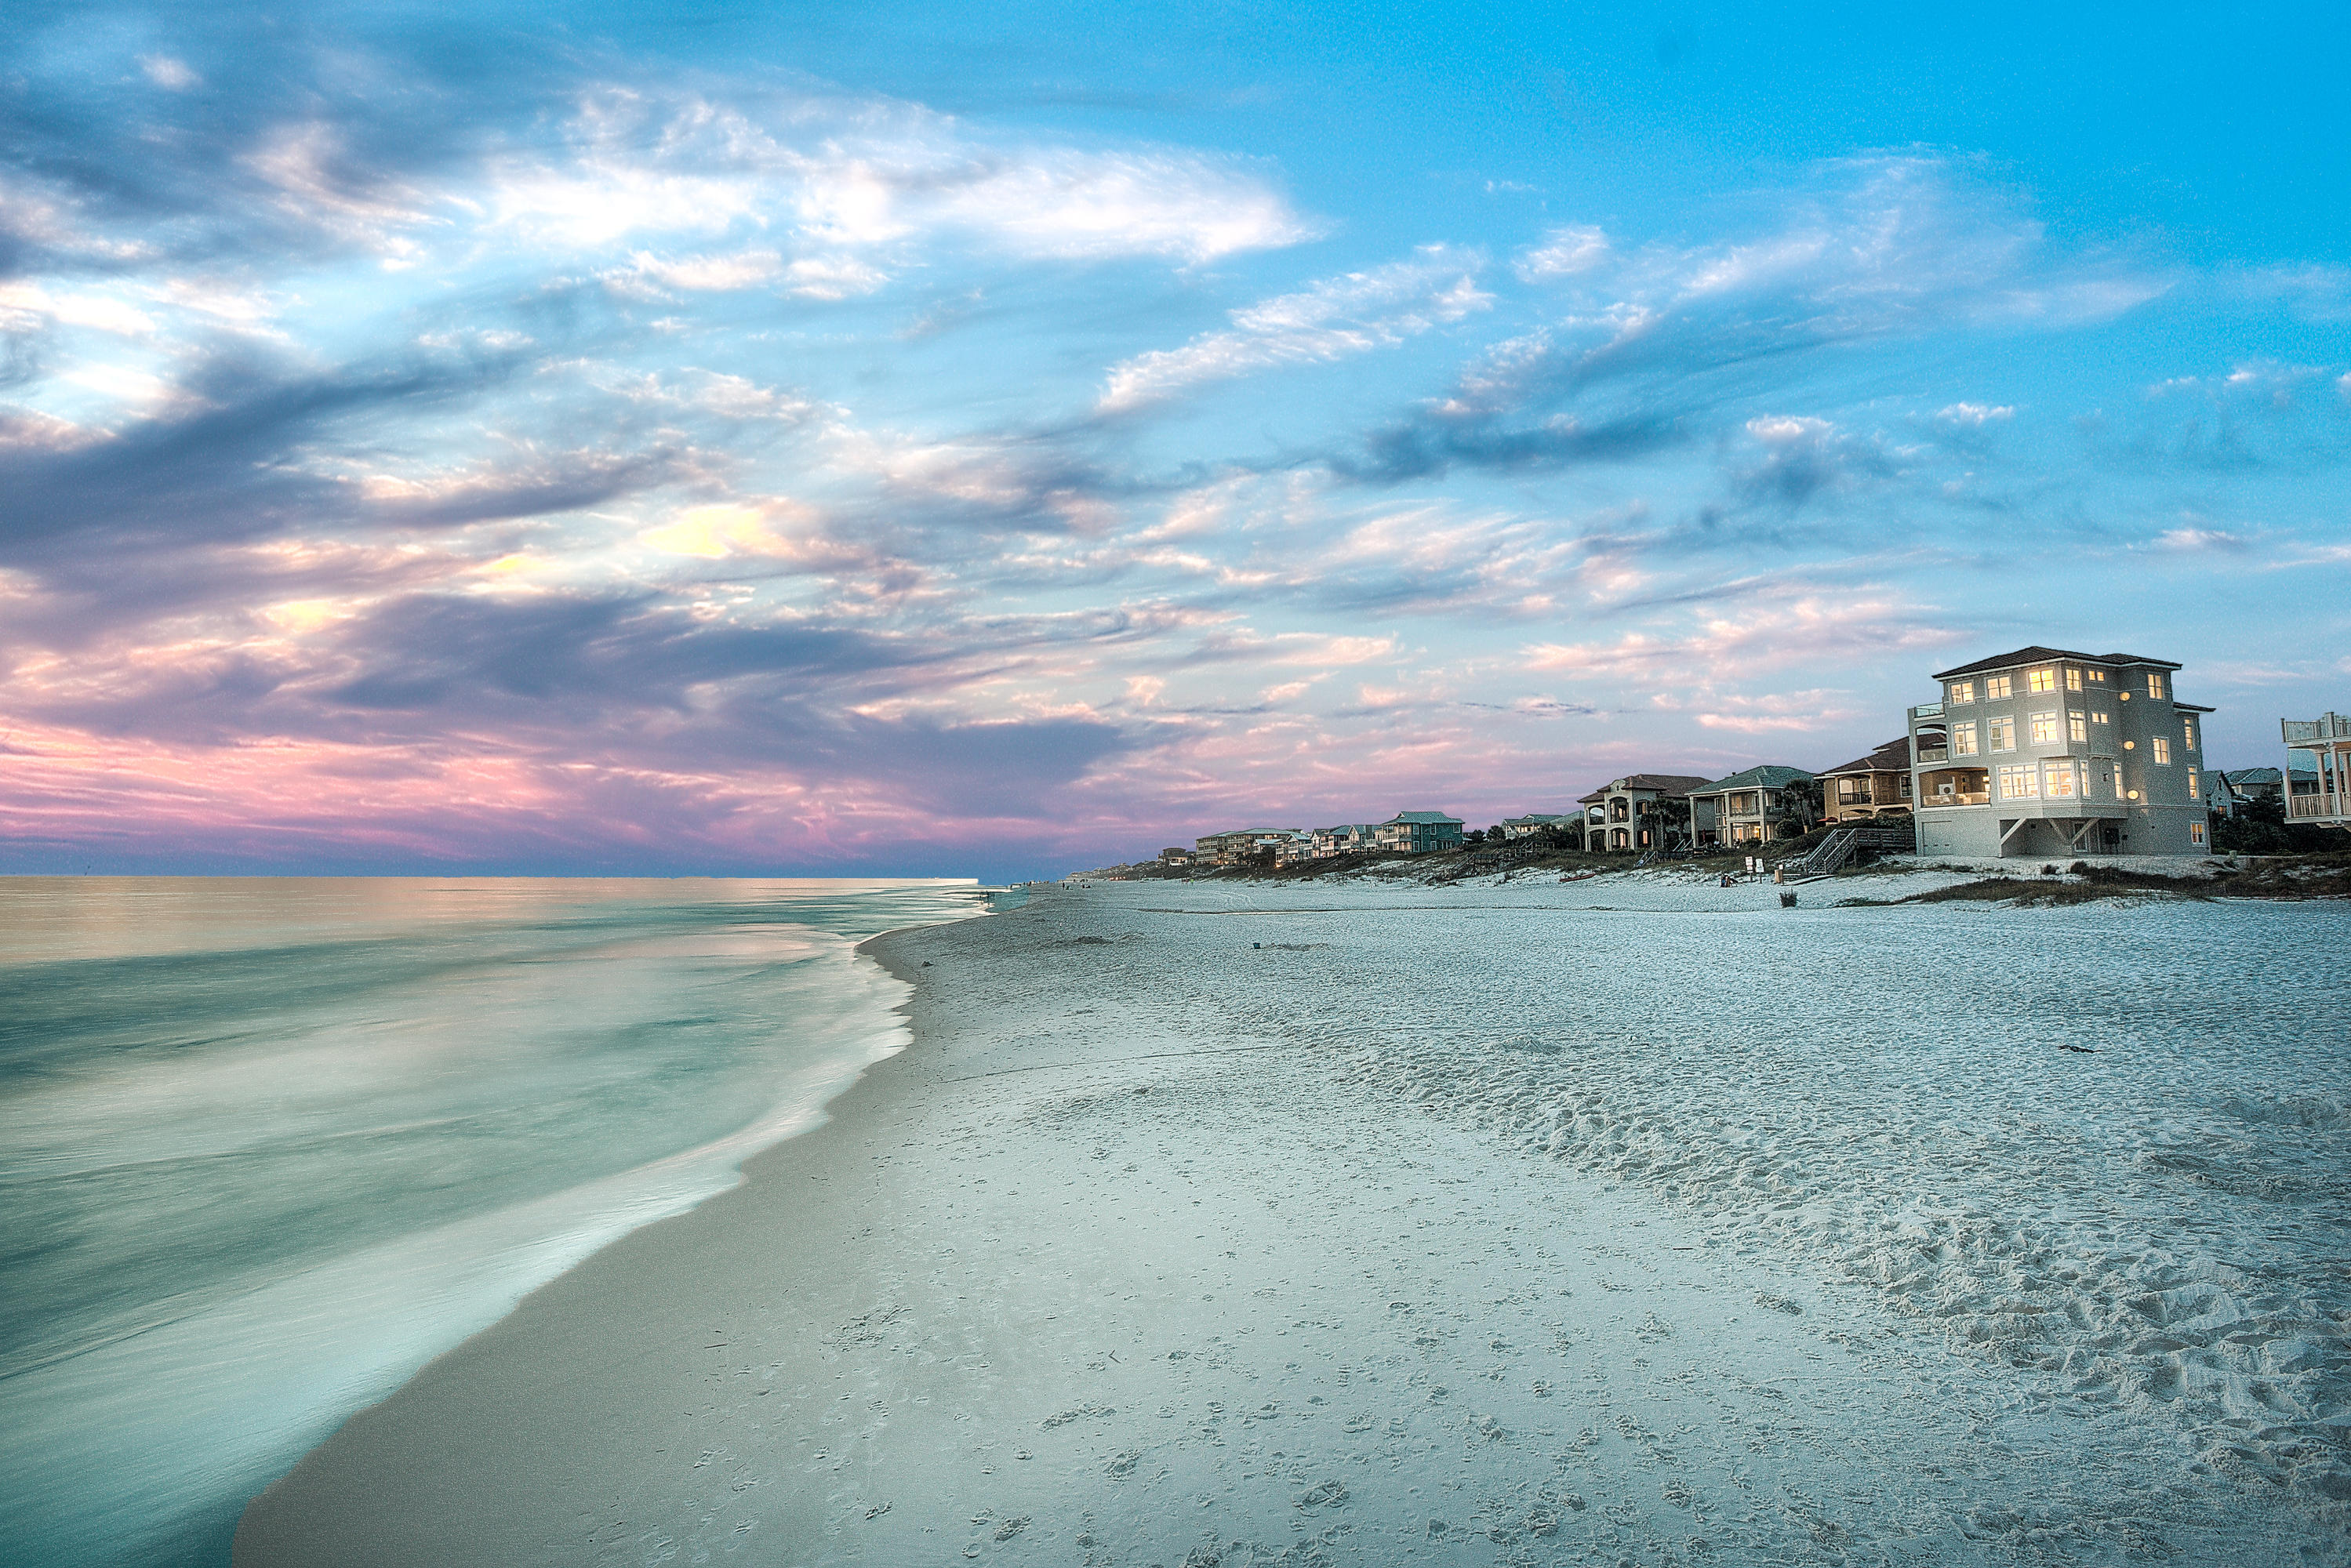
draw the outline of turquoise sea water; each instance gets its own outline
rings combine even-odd
[[[221,1563],[242,1505],[342,1420],[606,1240],[729,1186],[743,1157],[816,1121],[821,1103],[903,1041],[898,984],[851,951],[867,935],[981,913],[987,896],[970,883],[924,882],[0,878],[0,1536],[12,1560],[52,1564]]]

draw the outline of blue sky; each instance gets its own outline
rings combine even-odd
[[[1834,765],[1896,733],[1935,668],[2029,642],[2179,659],[2220,765],[2276,764],[2276,718],[2345,706],[2351,534],[2351,143],[2338,125],[2346,23],[2320,7],[1901,17],[1858,6],[1771,17],[1727,7],[903,9],[876,6],[9,8],[0,46],[0,869],[1046,872],[1141,853],[1219,827],[1552,810],[1617,772]]]

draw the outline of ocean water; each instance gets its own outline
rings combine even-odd
[[[822,1103],[904,1041],[899,984],[851,950],[865,936],[983,913],[987,896],[971,883],[921,882],[0,878],[0,1538],[13,1561],[57,1565],[222,1563],[242,1505],[341,1421],[602,1243],[730,1186],[744,1157],[819,1120]]]

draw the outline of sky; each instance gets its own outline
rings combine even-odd
[[[2351,150],[2339,113],[2351,26],[2340,6],[2011,7],[1519,5],[583,5],[128,6],[16,0],[0,11],[0,872],[1061,874],[1233,828],[1556,810],[1617,774],[1837,765],[1898,734],[1940,668],[2028,643],[2176,659],[2216,766],[2279,765],[2278,719],[2351,707]]]

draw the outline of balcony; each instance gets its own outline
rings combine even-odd
[[[1937,763],[1947,761],[1949,754],[1947,747],[1922,747],[1917,749],[1917,760],[1919,764]]]
[[[2330,712],[2313,721],[2281,720],[2283,742],[2290,747],[2314,744],[2335,740],[2351,740],[2351,718]]]
[[[2351,815],[2351,796],[2337,793],[2314,792],[2292,796],[2287,803],[2289,819],[2307,821],[2340,821]]]
[[[1990,803],[1992,796],[1988,789],[1927,795],[1917,802],[1919,809],[1928,810],[1948,807],[1985,805]]]

